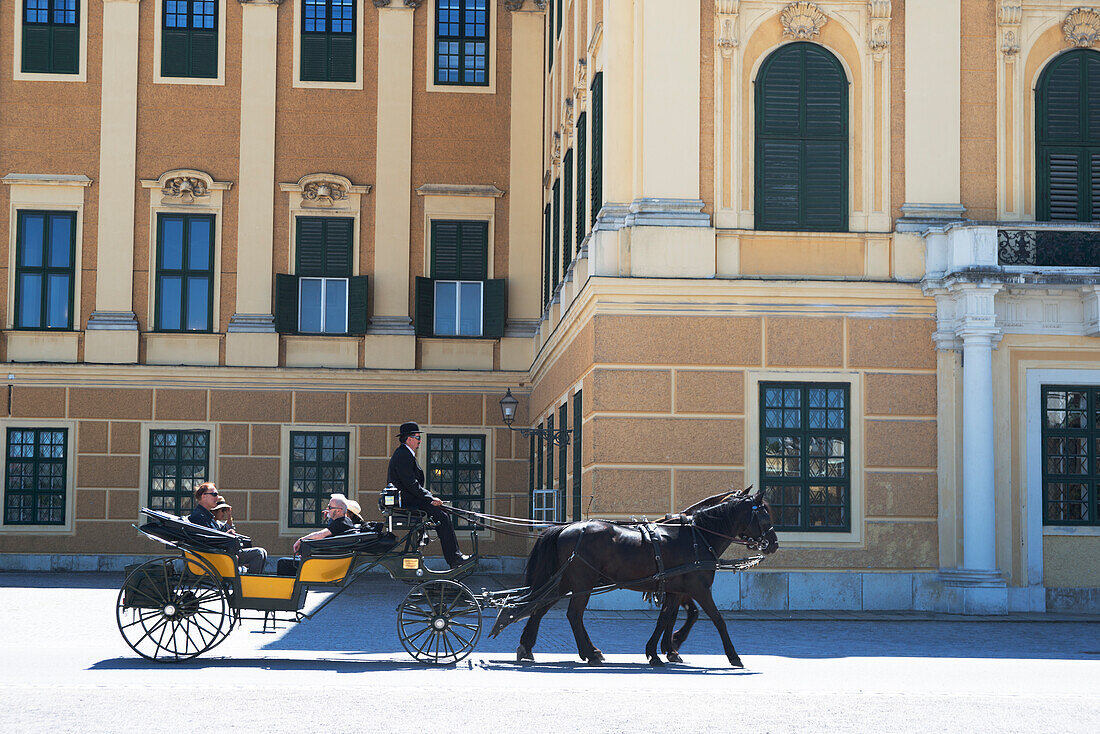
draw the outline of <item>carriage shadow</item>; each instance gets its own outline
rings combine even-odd
[[[751,676],[760,675],[760,672],[747,669],[694,667],[688,664],[670,664],[662,666],[654,666],[646,662],[631,663],[606,661],[600,665],[594,666],[581,661],[519,662],[504,660],[482,660],[475,664],[479,669],[490,670],[514,670],[528,672],[566,672],[582,674],[587,672],[595,674],[608,673],[687,675],[718,675]]]
[[[260,658],[236,657],[230,658],[207,658],[201,657],[179,662],[161,662],[138,658],[119,657],[99,661],[88,667],[88,671],[117,671],[164,670],[168,668],[182,670],[250,669],[272,671],[297,672],[323,671],[341,673],[390,672],[425,669],[424,665],[415,661],[375,660]],[[443,668],[468,667],[464,661],[454,665],[437,667]]]

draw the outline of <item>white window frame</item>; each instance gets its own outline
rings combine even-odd
[[[166,77],[161,74],[162,64],[163,4],[164,0],[155,0],[153,79],[154,84],[204,85],[211,86],[225,86],[225,59],[226,5],[229,0],[218,0],[217,20],[218,24],[218,72],[216,77],[212,78],[180,77]]]
[[[71,535],[75,530],[76,496],[76,450],[78,438],[76,421],[43,419],[37,418],[8,418],[0,422],[0,433],[3,437],[4,464],[3,483],[4,511],[0,511],[0,534],[32,534],[36,535],[59,534]],[[7,433],[9,428],[35,430],[66,429],[66,459],[65,510],[65,522],[60,525],[18,525],[5,523],[6,514],[7,474]]]
[[[453,337],[464,337],[471,338],[483,336],[484,331],[485,302],[484,297],[484,281],[452,280],[435,280],[433,284],[433,305],[433,332],[434,336]],[[478,285],[480,292],[480,314],[477,334],[468,334],[458,333],[462,321],[461,298],[461,291],[463,285]],[[440,334],[436,329],[438,313],[439,293],[439,284],[456,284],[455,321],[455,332],[451,334]]]
[[[348,326],[350,291],[350,278],[334,278],[314,276],[299,276],[298,285],[298,332],[302,334],[348,334]],[[316,332],[310,331],[305,331],[301,328],[302,324],[302,287],[306,280],[315,281],[320,281],[322,285],[321,304],[321,330]],[[344,329],[340,331],[328,331],[326,321],[329,283],[339,281],[344,282]]]

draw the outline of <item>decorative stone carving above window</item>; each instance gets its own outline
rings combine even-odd
[[[889,47],[890,39],[891,0],[870,0],[869,4],[870,10],[870,29],[869,46],[875,61],[881,61]]]
[[[1068,43],[1072,46],[1086,48],[1091,47],[1100,37],[1100,14],[1094,8],[1080,7],[1069,12],[1063,25],[1063,32]]]
[[[573,95],[579,105],[583,105],[586,96],[587,86],[587,63],[586,59],[578,59],[576,64],[575,77],[575,83],[573,91]]]
[[[291,204],[306,209],[358,210],[360,195],[368,193],[372,189],[370,185],[361,186],[353,185],[347,177],[329,173],[316,173],[302,177],[296,184],[286,183],[280,184],[281,191],[299,195],[299,200]]]
[[[816,37],[828,19],[814,2],[792,2],[780,12],[780,19],[783,30],[784,36],[795,39],[811,39]]]
[[[216,202],[210,192],[218,192],[230,189],[232,185],[230,182],[216,182],[205,172],[189,169],[175,169],[164,173],[158,179],[140,181],[143,188],[160,189],[160,204],[165,206],[192,205],[207,207],[220,206],[220,195]]]
[[[724,57],[728,58],[732,55],[733,51],[739,44],[737,33],[737,23],[739,15],[740,0],[716,0],[715,6],[718,17],[719,37],[716,44]]]
[[[1000,4],[998,16],[998,25],[1001,30],[1001,52],[1008,60],[1017,55],[1019,51],[1019,35],[1022,16],[1022,0],[1000,0]]]

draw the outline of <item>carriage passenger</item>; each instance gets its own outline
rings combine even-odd
[[[343,494],[335,493],[330,496],[329,503],[323,512],[328,519],[326,527],[306,535],[295,541],[293,549],[296,555],[299,551],[302,540],[316,540],[356,531],[355,517],[362,521],[360,515],[361,509],[358,503],[347,499]]]
[[[237,534],[231,520],[228,525],[224,524],[216,518],[213,510],[220,505],[225,504],[214,482],[204,482],[194,490],[195,506],[188,519],[191,523],[235,535]],[[257,547],[241,548],[236,555],[237,563],[246,569],[248,573],[263,573],[267,555],[266,549]]]

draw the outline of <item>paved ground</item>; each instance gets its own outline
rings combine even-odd
[[[177,732],[216,727],[238,732],[465,731],[689,731],[803,732],[807,731],[1094,732],[1100,727],[1100,623],[1085,620],[988,622],[896,615],[818,614],[783,620],[782,615],[731,615],[728,627],[747,668],[733,671],[726,662],[714,626],[702,621],[683,651],[686,663],[654,670],[641,653],[654,621],[647,613],[589,613],[589,634],[608,656],[608,665],[593,669],[579,662],[564,613],[555,609],[544,622],[533,665],[513,663],[519,627],[508,628],[498,640],[481,639],[473,656],[452,668],[432,669],[416,663],[401,648],[395,632],[395,608],[407,588],[384,577],[365,579],[311,620],[264,636],[255,623],[236,630],[212,653],[181,665],[152,663],[135,656],[120,638],[113,615],[120,575],[0,573],[0,732]],[[492,579],[472,579],[471,587],[499,587]]]

